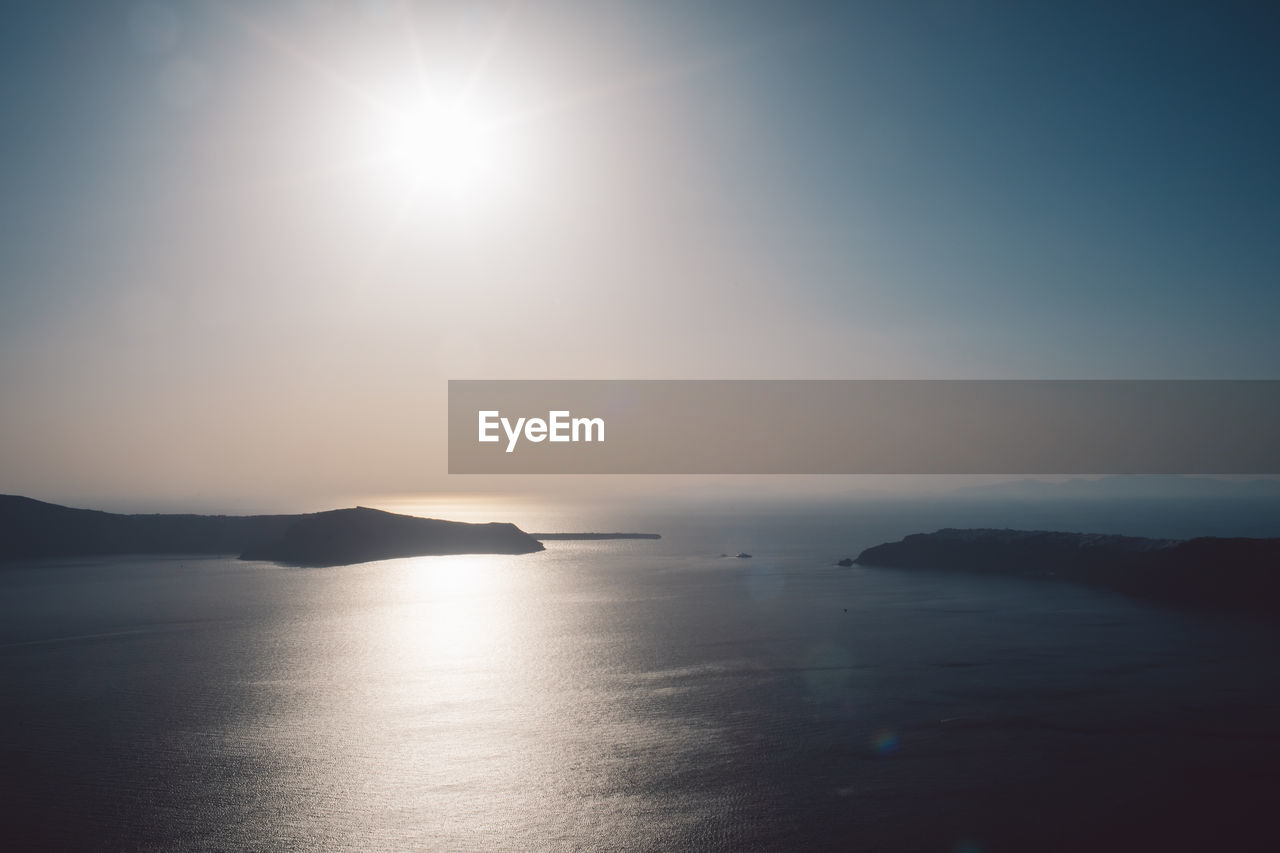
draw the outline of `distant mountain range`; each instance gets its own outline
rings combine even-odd
[[[1280,616],[1280,539],[1210,538],[1176,540],[1047,531],[947,528],[931,533],[910,535],[897,542],[886,543],[864,550],[855,561],[861,565],[914,569],[958,570],[981,573],[1070,580],[1149,599],[1254,612],[1274,617]]]
[[[951,493],[956,496],[980,498],[1071,499],[1198,498],[1280,499],[1280,479],[1227,480],[1209,477],[1145,475],[1112,475],[1093,479],[1079,478],[1056,482],[1033,479],[1024,479],[991,484],[958,488]]]
[[[126,515],[65,507],[19,496],[0,495],[0,560],[154,553],[238,555],[245,560],[269,560],[293,565],[330,566],[409,556],[460,554],[524,554],[543,550],[542,544],[511,523],[472,524],[400,515],[362,507],[296,515],[219,516],[162,514]]]

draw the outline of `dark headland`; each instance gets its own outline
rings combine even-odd
[[[950,570],[1067,580],[1109,589],[1137,597],[1182,604],[1245,611],[1280,618],[1280,539],[1198,538],[1185,540],[1153,539],[1112,535],[999,529],[946,529],[931,533],[910,535],[899,541],[877,545],[862,552],[855,562],[865,566]]]
[[[18,496],[0,496],[0,560],[162,553],[237,555],[246,560],[267,560],[301,566],[330,566],[409,556],[468,554],[524,554],[543,550],[542,544],[511,523],[474,524],[406,516],[361,507],[295,515],[220,516],[160,514],[128,515],[70,508]]]

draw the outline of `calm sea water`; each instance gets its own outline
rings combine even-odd
[[[525,556],[420,558],[325,569],[300,569],[217,558],[141,558],[25,564],[0,570],[0,742],[4,849],[201,850],[649,850],[653,851],[872,850],[964,851],[1278,848],[1272,816],[1280,799],[1280,632],[1259,622],[1155,607],[1099,591],[1049,582],[833,566],[834,560],[903,530],[846,519],[668,519],[663,541],[550,542],[545,553]],[[741,549],[755,554],[750,561],[718,557]]]

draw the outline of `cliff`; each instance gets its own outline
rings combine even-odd
[[[126,515],[64,507],[18,496],[0,496],[0,560],[152,553],[224,554],[304,565],[336,565],[405,556],[481,553],[519,554],[540,551],[544,547],[512,524],[469,524],[411,517],[362,508],[297,515],[223,516],[160,514]]]
[[[1110,589],[1140,597],[1188,604],[1242,610],[1280,616],[1280,539],[1205,538],[1174,540],[1062,532],[948,528],[931,533],[910,535],[897,542],[881,544],[863,551],[855,561],[861,565],[967,571],[1030,577],[1058,578]]]
[[[543,546],[511,523],[474,524],[404,516],[366,508],[356,508],[323,512],[300,517],[277,538],[247,549],[240,556],[246,560],[268,560],[295,565],[318,566],[339,565],[409,556],[461,554],[522,554],[544,550]]]

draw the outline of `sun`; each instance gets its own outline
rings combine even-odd
[[[368,165],[384,184],[417,203],[430,202],[452,210],[482,206],[496,201],[504,192],[511,192],[517,151],[511,130],[495,106],[470,93],[448,94],[423,93],[411,103],[382,109],[377,120],[370,125]]]
[[[376,210],[368,220],[380,233],[375,251],[379,256],[408,233],[443,232],[458,224],[470,234],[474,227],[511,223],[547,195],[547,121],[579,100],[554,98],[530,75],[511,73],[500,56],[507,31],[506,17],[456,44],[429,43],[407,8],[398,13],[402,38],[384,43],[377,52],[353,52],[340,60],[312,52],[308,45],[286,38],[250,14],[230,12],[245,30],[316,83],[316,101],[307,100],[298,113],[317,136],[276,178],[281,185],[322,184],[333,188],[358,211]]]

